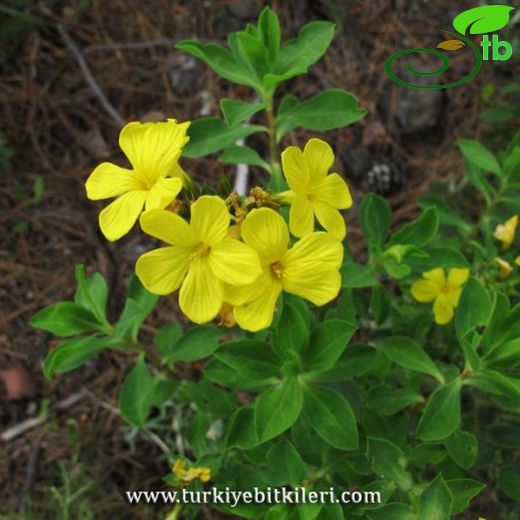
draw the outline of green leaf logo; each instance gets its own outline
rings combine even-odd
[[[488,6],[482,6],[465,11],[456,16],[453,22],[454,28],[461,34],[466,34],[469,28],[469,34],[482,34],[496,31],[507,25],[509,21],[510,13],[514,8],[509,6],[501,5],[492,5]]]

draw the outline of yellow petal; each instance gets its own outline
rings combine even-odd
[[[414,298],[418,301],[422,303],[430,302],[434,300],[439,293],[439,288],[436,283],[435,283],[430,280],[423,280],[414,281],[411,286],[411,293]]]
[[[454,313],[454,309],[449,298],[445,294],[441,293],[436,298],[434,302],[433,309],[436,324],[442,325],[447,324],[453,317]]]
[[[279,281],[271,280],[264,288],[262,295],[253,301],[237,307],[235,307],[234,314],[236,320],[239,326],[243,329],[253,332],[269,327],[272,322],[278,298],[282,289]]]
[[[138,190],[144,190],[145,186],[136,175],[132,171],[108,162],[104,162],[96,167],[87,180],[85,184],[87,196],[90,200],[97,200],[115,197],[129,191]]]
[[[453,268],[449,270],[447,282],[450,287],[455,288],[462,286],[467,280],[469,276],[470,271],[466,268]]]
[[[277,193],[273,195],[274,200],[278,201],[282,204],[291,204],[296,196],[295,192],[291,190],[287,190],[287,191]]]
[[[224,300],[234,306],[239,306],[258,298],[264,293],[266,287],[272,280],[269,269],[264,269],[258,278],[253,283],[241,286],[236,286],[229,284],[223,284],[224,296]]]
[[[124,126],[120,134],[119,143],[121,148],[135,169],[151,183],[164,176],[174,174],[176,170],[176,165],[183,147],[189,138],[185,135],[190,122],[179,124],[173,119],[169,119],[165,122],[147,123],[132,122]]]
[[[238,286],[252,283],[259,277],[262,271],[257,253],[249,246],[237,240],[229,238],[212,247],[208,257],[209,265],[213,272],[221,281]]]
[[[497,264],[498,264],[499,270],[499,278],[502,280],[506,279],[512,272],[513,268],[510,263],[505,260],[501,258],[498,257],[494,259]]]
[[[155,294],[162,295],[168,294],[179,288],[187,272],[190,262],[190,251],[182,248],[171,246],[153,250],[140,256],[136,264],[136,274],[145,288],[149,291]]]
[[[133,226],[142,210],[147,195],[147,191],[129,191],[119,197],[102,210],[99,215],[99,224],[102,232],[107,239],[111,241],[117,240],[127,233]]]
[[[324,305],[333,299],[338,295],[341,285],[341,277],[339,271],[328,264],[322,263],[295,263],[284,269],[284,273],[282,279],[283,289],[287,292],[303,297],[318,306]]]
[[[518,223],[518,215],[514,215],[503,224],[499,224],[496,228],[494,233],[494,237],[498,240],[502,242],[502,250],[506,250],[510,248],[515,238],[516,230]]]
[[[208,264],[207,259],[197,256],[192,260],[186,277],[181,287],[179,298],[179,302],[181,309],[190,320],[196,323],[205,323],[216,317],[223,303],[223,291],[222,284],[213,273]]]
[[[322,140],[317,138],[314,138],[309,140],[305,146],[303,153],[303,158],[309,169],[309,178],[312,185],[319,181],[324,179],[334,162],[334,154],[329,144]]]
[[[182,180],[176,177],[172,178],[166,178],[162,177],[156,182],[148,193],[145,206],[146,210],[157,209],[163,209],[171,203],[182,189]]]
[[[297,237],[302,237],[314,231],[314,214],[313,207],[304,194],[298,194],[291,205],[289,216],[289,227],[292,234]]]
[[[309,168],[304,160],[302,151],[297,146],[290,146],[283,151],[281,155],[282,166],[285,177],[290,188],[297,193],[303,191],[306,187],[309,181]]]
[[[345,209],[352,206],[352,198],[347,184],[343,178],[337,173],[333,173],[325,177],[325,178],[314,190],[312,194],[313,199],[323,203],[325,203],[337,209]]]
[[[458,287],[460,288],[455,288],[450,290],[446,295],[451,305],[455,308],[456,308],[460,299],[460,297],[462,293],[462,288]]]
[[[346,235],[346,226],[344,217],[338,210],[327,204],[316,202],[312,202],[312,206],[315,214],[318,221],[323,227],[325,229],[335,237],[340,240],[344,239]]]
[[[520,256],[518,256],[517,258],[516,256],[515,263],[515,264],[520,266]]]
[[[220,243],[227,235],[227,231],[229,227],[230,217],[226,204],[220,197],[204,195],[200,197],[191,207],[191,227],[200,240],[205,244],[212,245]]]
[[[198,239],[187,222],[178,215],[168,211],[158,209],[145,211],[140,218],[140,224],[143,231],[149,235],[159,239],[170,244],[188,249],[193,249],[200,243]]]
[[[446,280],[443,268],[436,268],[422,274],[424,278],[431,281],[436,284],[440,289],[446,284]]]
[[[285,269],[293,267],[297,268],[304,264],[310,264],[323,263],[328,265],[333,268],[338,269],[342,263],[344,250],[340,241],[328,233],[322,232],[316,232],[307,235],[298,241],[286,254],[282,260],[282,263]]]
[[[289,234],[286,223],[281,215],[272,209],[266,208],[260,208],[258,209],[253,209],[247,216],[243,223],[241,233],[243,241],[258,253],[262,265],[267,265],[281,259],[287,250],[289,239]]]

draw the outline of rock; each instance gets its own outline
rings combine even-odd
[[[401,135],[405,136],[421,134],[431,130],[436,126],[441,110],[443,95],[440,89],[419,89],[400,86],[396,89],[397,97],[395,116],[395,120],[400,130]],[[407,59],[403,57],[401,67],[401,77],[405,80],[422,85],[435,85],[440,83],[438,77],[432,76],[420,76],[414,75],[408,71],[405,65],[409,64],[418,70],[432,70],[438,67],[438,62],[434,62],[429,59],[427,64],[414,55]]]

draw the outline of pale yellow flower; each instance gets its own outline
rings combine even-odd
[[[503,224],[498,224],[494,232],[493,236],[502,243],[502,250],[504,251],[509,249],[514,241],[517,227],[518,223],[518,215],[515,215],[512,217]]]
[[[124,126],[119,135],[119,144],[134,169],[124,168],[109,162],[105,162],[96,167],[87,180],[85,185],[88,198],[92,200],[116,198],[99,213],[99,224],[102,232],[108,240],[113,241],[122,237],[132,228],[143,209],[162,209],[172,202],[181,190],[185,174],[178,163],[183,147],[189,139],[186,134],[189,122],[178,124],[175,119],[169,119],[165,122],[147,123],[131,122]]]
[[[411,287],[412,296],[418,301],[423,303],[434,302],[433,307],[435,322],[440,325],[446,324],[453,318],[454,310],[457,306],[462,292],[462,288],[469,276],[469,269],[465,268],[456,268],[450,269],[447,279],[442,268],[437,268],[430,271],[423,273],[423,279],[414,282]]]
[[[258,256],[254,250],[238,240],[229,237],[228,232],[230,216],[224,201],[217,196],[204,195],[191,205],[191,219],[189,223],[178,215],[164,210],[153,210],[144,212],[140,220],[143,231],[150,235],[162,240],[170,245],[143,254],[138,260],[136,266],[136,273],[145,288],[154,294],[163,295],[168,294],[180,288],[179,303],[181,309],[190,320],[197,323],[205,323],[216,317],[224,303],[224,291],[223,284],[245,285],[254,282],[261,273],[261,269]]]
[[[282,165],[284,174],[290,189],[278,195],[279,200],[290,203],[289,226],[291,233],[297,237],[302,237],[314,231],[314,218],[316,218],[323,228],[340,240],[346,236],[346,226],[344,218],[339,210],[349,208],[352,204],[352,198],[348,187],[344,179],[337,173],[327,174],[334,162],[334,155],[330,146],[324,141],[315,138],[308,141],[303,151],[295,146],[288,147],[282,154]]]
[[[494,259],[497,264],[498,264],[499,270],[499,278],[502,280],[506,279],[511,273],[513,269],[510,263],[498,257]]]
[[[291,248],[287,226],[282,216],[270,208],[261,208],[250,211],[242,226],[242,238],[247,245],[257,252],[262,268],[262,275],[250,285],[239,287],[225,286],[225,300],[234,306],[234,316],[239,326],[244,330],[255,331],[268,327],[271,323],[278,299],[282,291],[300,296],[319,306],[323,305],[337,296],[341,285],[341,277],[339,270],[343,256],[343,248],[340,241],[329,233],[317,232],[306,235]]]

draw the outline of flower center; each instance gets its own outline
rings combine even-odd
[[[451,288],[449,284],[445,283],[441,288],[441,293],[447,294],[451,292]]]
[[[273,278],[278,279],[282,278],[283,274],[283,265],[279,262],[275,262],[271,264],[270,265],[270,271]]]
[[[208,245],[203,243],[198,248],[196,254],[200,257],[206,257],[210,254],[211,250],[211,246]]]

